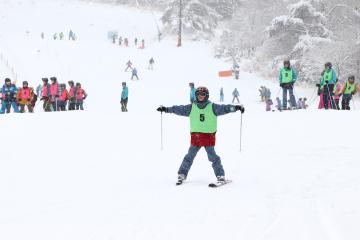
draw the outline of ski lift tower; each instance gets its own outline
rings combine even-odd
[[[179,23],[178,36],[178,40],[177,47],[181,47],[182,45],[182,0],[179,0]]]

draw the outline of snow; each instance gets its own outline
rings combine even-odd
[[[258,89],[262,84],[271,89],[273,99],[281,94],[276,79],[267,79],[242,71],[239,80],[217,78],[217,71],[229,69],[229,64],[213,58],[211,42],[184,42],[183,48],[176,48],[176,39],[168,37],[160,43],[156,42],[157,30],[151,13],[130,8],[65,1],[1,1],[0,3],[0,50],[5,61],[0,61],[0,78],[17,76],[17,83],[27,80],[33,86],[39,85],[41,77],[57,76],[60,82],[80,81],[89,95],[85,103],[86,112],[43,113],[39,102],[33,114],[9,114],[0,116],[1,151],[0,166],[0,239],[13,240],[35,240],[62,239],[66,240],[143,239],[198,239],[297,240],[354,240],[359,238],[358,221],[360,214],[360,184],[357,137],[358,137],[359,101],[352,103],[353,111],[320,111],[316,109],[317,101],[314,88],[297,86],[294,93],[299,97],[308,97],[311,109],[285,112],[265,112],[265,105],[259,102]],[[154,110],[160,105],[187,104],[189,96],[188,82],[209,86],[212,101],[217,102],[220,88],[224,87],[226,104],[231,102],[230,94],[236,86],[246,110],[243,116],[243,147],[239,152],[239,135],[240,113],[229,114],[219,118],[216,150],[221,157],[227,176],[234,182],[219,189],[208,189],[207,184],[215,179],[205,151],[200,151],[188,176],[188,182],[179,187],[175,186],[177,170],[189,146],[188,118],[164,114],[164,150],[160,151],[160,114]],[[118,30],[121,36],[130,38],[131,48],[115,46],[107,40],[107,30]],[[129,84],[129,113],[121,113],[119,101],[122,81]],[[64,31],[65,37],[71,28],[79,38],[77,42],[49,40],[54,31]],[[140,81],[130,81],[130,72],[124,72],[125,64],[130,58],[139,71]],[[142,50],[131,47],[135,36],[146,41],[146,49]],[[155,71],[147,71],[149,57],[155,58]],[[41,41],[40,34],[44,30],[47,39]]]

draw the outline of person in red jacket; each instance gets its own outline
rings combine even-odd
[[[83,100],[85,100],[87,96],[87,93],[82,88],[80,83],[76,83],[76,91],[75,95],[76,101],[76,110],[84,110],[83,105]]]
[[[75,110],[76,102],[75,94],[76,90],[76,88],[73,81],[71,80],[67,82],[69,83],[68,84],[70,88],[68,94],[69,105],[68,106],[68,110]]]

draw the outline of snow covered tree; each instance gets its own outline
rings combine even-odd
[[[312,52],[327,44],[331,43],[330,37],[332,36],[332,32],[326,27],[326,17],[324,13],[315,8],[317,1],[311,0],[302,0],[289,6],[289,14],[277,17],[272,20],[270,25],[266,30],[268,33],[269,38],[265,42],[263,48],[263,54],[269,58],[274,57],[278,57],[279,63],[282,62],[279,57],[287,58],[295,60],[299,73],[299,80],[314,81],[313,76],[317,74],[318,70],[319,69],[310,67],[313,62],[302,61],[307,58],[306,55],[313,56]],[[273,71],[277,71],[279,66],[276,62],[275,62]],[[269,51],[269,47],[274,49]]]
[[[206,37],[213,36],[215,30],[218,25],[218,20],[221,16],[213,9],[199,0],[182,0],[182,23],[183,33],[191,35],[196,38],[201,37]],[[172,0],[162,17],[162,21],[166,31],[173,33],[177,33],[179,24],[179,0]]]

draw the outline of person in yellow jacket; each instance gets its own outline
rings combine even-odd
[[[17,97],[17,101],[20,107],[20,112],[23,113],[25,112],[25,106],[27,107],[29,112],[32,113],[33,111],[33,104],[34,92],[33,88],[29,87],[27,81],[23,81],[23,87],[19,89]]]

